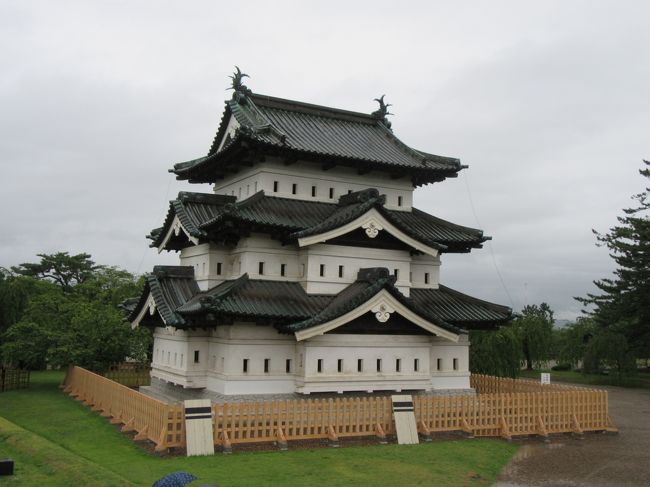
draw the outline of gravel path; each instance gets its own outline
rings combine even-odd
[[[553,438],[549,444],[538,441],[525,441],[519,452],[502,473],[494,487],[549,486],[557,487],[570,486],[588,486],[592,487],[611,486],[650,486],[650,389],[630,389],[615,387],[601,387],[609,391],[610,415],[621,433],[617,435],[597,434],[586,434],[584,440],[574,439],[569,436]]]

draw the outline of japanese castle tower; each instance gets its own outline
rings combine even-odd
[[[442,254],[468,252],[489,239],[481,231],[451,223],[412,207],[413,188],[454,178],[464,168],[458,159],[430,154],[407,146],[393,134],[382,95],[379,109],[370,115],[252,93],[242,82],[244,75],[238,70],[233,77],[234,96],[228,101],[216,135],[207,156],[175,165],[171,171],[181,180],[212,185],[212,192],[182,192],[171,202],[163,225],[148,236],[158,251],[180,251],[179,266],[157,266],[146,277],[145,290],[128,318],[134,326],[152,327],[154,339],[151,378],[185,388],[202,388],[224,395],[403,390],[469,389],[468,329],[491,329],[510,318],[511,309],[480,300],[441,285],[439,275]]]

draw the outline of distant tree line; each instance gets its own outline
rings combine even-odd
[[[510,323],[493,332],[471,332],[470,367],[474,372],[516,377],[523,363],[529,370],[553,359],[563,368],[578,368],[587,373],[611,372],[620,379],[637,371],[637,359],[650,359],[650,186],[643,191],[631,198],[636,202],[632,207],[624,209],[616,225],[604,234],[594,231],[598,245],[608,248],[616,266],[613,277],[594,281],[599,292],[575,299],[585,305],[582,316],[573,323],[560,329],[553,329],[553,313],[547,304],[527,306]],[[644,167],[639,171],[646,181],[650,180],[650,162],[643,160]]]
[[[152,335],[145,329],[132,330],[120,305],[126,299],[140,294],[144,283],[129,272],[115,267],[96,265],[89,254],[70,255],[66,251],[52,254],[39,254],[40,262],[24,263],[10,269],[0,268],[0,362],[20,368],[42,369],[48,366],[56,368],[74,364],[101,372],[112,363],[124,361],[127,357],[137,360],[149,360]]]

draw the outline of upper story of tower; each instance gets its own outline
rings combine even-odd
[[[180,179],[195,183],[212,183],[217,194],[234,196],[240,201],[263,190],[266,196],[334,203],[343,195],[372,187],[385,196],[386,208],[410,212],[414,187],[454,177],[464,168],[456,158],[439,156],[411,148],[396,137],[387,118],[389,111],[382,97],[376,100],[381,106],[374,113],[367,114],[256,94],[242,84],[243,74],[238,71],[233,77],[233,98],[227,101],[219,128],[207,155],[193,160],[176,164],[171,171]]]

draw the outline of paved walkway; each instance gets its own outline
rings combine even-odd
[[[554,438],[547,444],[540,441],[527,441],[501,475],[494,487],[551,486],[555,487],[574,486],[603,487],[650,486],[650,389],[630,389],[615,387],[601,387],[609,391],[610,415],[621,433],[617,435],[586,434],[584,440],[574,439],[567,435],[560,438]]]

